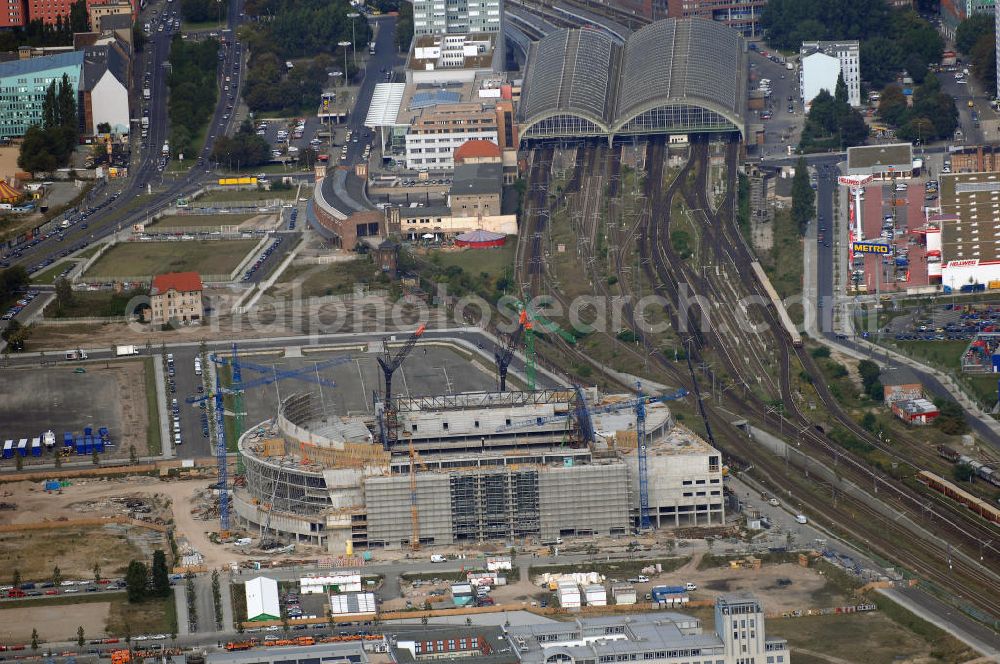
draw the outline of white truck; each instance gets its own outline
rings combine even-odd
[[[143,91],[143,97],[146,101],[151,99],[151,90],[148,88],[144,88]]]
[[[134,345],[122,345],[116,346],[115,353],[116,357],[131,356],[138,355],[140,350]]]
[[[65,359],[70,361],[77,360],[84,360],[88,359],[86,352],[80,349],[73,350],[65,351]]]

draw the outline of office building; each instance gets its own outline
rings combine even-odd
[[[666,0],[667,18],[698,18],[721,23],[738,32],[745,38],[753,40],[762,38],[760,19],[768,0]],[[656,18],[663,18],[656,10],[656,1],[649,5],[649,13],[657,13]]]
[[[858,41],[829,42],[818,41],[803,43],[800,49],[801,62],[800,97],[806,108],[821,90],[826,89],[832,97],[835,93],[838,77],[842,76],[847,88],[847,101],[853,107],[861,107],[861,97],[860,50]]]
[[[0,3],[0,28],[15,28],[24,27],[27,23],[27,8],[24,0],[3,0]]]
[[[414,35],[451,34],[460,34],[478,32],[500,34],[503,20],[503,0],[414,0],[413,5]]]
[[[940,0],[940,11],[942,30],[948,39],[954,39],[958,25],[967,18],[980,13],[993,12],[995,8],[995,0]]]
[[[61,53],[0,63],[0,130],[0,137],[15,138],[22,136],[31,125],[41,125],[43,121],[43,105],[47,88],[53,81],[58,86],[65,74],[74,90],[78,90],[81,79],[84,60],[84,51],[69,51]]]
[[[202,296],[203,286],[199,274],[195,272],[160,274],[153,278],[149,296],[152,315],[151,321],[153,325],[164,325],[176,322],[188,323],[201,321],[204,315]]]
[[[550,664],[554,662],[588,662],[605,663],[629,661],[728,664],[789,664],[789,644],[783,639],[766,637],[764,611],[761,602],[749,595],[730,595],[717,598],[715,606],[714,632],[705,633],[700,619],[673,612],[663,612],[595,618],[578,618],[574,621],[510,627],[508,631],[510,641],[521,664]]]

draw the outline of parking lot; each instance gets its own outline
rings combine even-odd
[[[272,150],[272,157],[276,160],[287,158],[294,160],[306,149],[310,147],[318,151],[323,141],[316,134],[323,127],[316,116],[305,116],[297,119],[265,119],[257,122],[257,134],[263,137],[269,144]],[[302,127],[301,132],[295,130]]]
[[[876,292],[876,280],[880,292],[891,292],[929,285],[925,235],[920,231],[924,226],[923,208],[928,205],[936,205],[937,193],[936,181],[909,180],[905,182],[871,185],[865,188],[862,207],[862,218],[865,240],[889,243],[893,249],[889,255],[869,254],[854,254],[851,275],[854,283],[863,285],[868,293]]]
[[[64,433],[68,432],[76,436],[83,435],[87,426],[96,432],[99,427],[108,427],[112,443],[100,457],[105,458],[128,456],[128,446],[134,444],[139,453],[146,453],[145,432],[147,407],[143,385],[143,364],[138,362],[117,362],[108,366],[67,362],[63,365],[41,368],[0,370],[0,444],[13,439],[15,447],[20,439],[32,440],[50,429],[55,435],[55,447],[47,452],[43,447],[39,462],[52,463],[52,455],[63,448]],[[35,457],[24,458],[25,467],[29,467]],[[4,465],[14,466],[15,459],[3,460]],[[56,361],[65,362],[60,356]],[[84,373],[76,373],[79,367]]]
[[[886,330],[898,340],[922,340],[927,341],[970,340],[980,333],[992,333],[995,329],[1000,330],[1000,303],[988,304],[964,305],[948,304],[938,305],[925,310],[917,311],[893,318]]]

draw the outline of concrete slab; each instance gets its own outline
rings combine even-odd
[[[350,357],[351,361],[331,368],[322,368],[304,375],[305,380],[290,378],[274,384],[248,390],[245,394],[246,425],[250,426],[276,415],[279,400],[295,393],[311,392],[331,412],[341,415],[354,415],[363,416],[372,414],[373,390],[382,391],[384,378],[374,353],[336,353],[310,352],[306,357],[253,358],[257,364],[282,371],[304,368],[338,357]],[[417,346],[394,376],[393,392],[398,395],[420,395],[477,391],[495,389],[495,380],[491,364],[479,363],[474,364],[451,348],[428,343],[425,347]],[[336,382],[337,388],[323,387],[308,381],[318,376],[322,379]],[[263,374],[244,369],[244,381],[250,381]]]
[[[0,443],[7,439],[32,438],[49,429],[55,433],[57,446],[61,446],[64,431],[82,435],[84,427],[108,427],[114,440],[120,440],[122,435],[122,404],[118,398],[119,390],[116,377],[111,371],[89,366],[86,373],[76,374],[72,366],[25,369],[5,369],[0,372]],[[134,398],[145,399],[145,393],[138,393]]]

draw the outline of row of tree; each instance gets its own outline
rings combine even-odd
[[[937,62],[944,46],[943,40],[934,27],[913,10],[894,10],[883,0],[771,0],[765,8],[761,20],[771,45],[783,49],[798,49],[802,42],[818,40],[861,40],[861,71],[873,87],[880,88],[893,80],[900,71],[906,70],[918,84],[922,81],[929,63]]]
[[[68,77],[65,73],[57,85],[54,79],[47,88],[42,107],[42,126],[32,125],[25,134],[19,150],[18,165],[24,170],[30,172],[50,172],[67,164],[71,155],[78,145],[79,131],[79,119],[76,102],[76,89],[70,82]]]
[[[158,549],[154,551],[151,567],[138,560],[131,560],[126,570],[125,583],[129,602],[136,603],[155,597],[168,597],[171,590],[165,552]]]
[[[848,103],[847,87],[841,75],[836,84],[835,95],[832,96],[824,89],[812,100],[800,141],[800,151],[805,153],[832,150],[842,150],[848,147],[863,144],[870,132],[861,114]]]
[[[995,24],[993,13],[987,14],[976,14],[962,22],[956,30],[955,44],[958,51],[968,56],[974,74],[987,90],[996,90],[997,72],[997,66],[995,54]]]
[[[238,132],[232,136],[220,136],[215,142],[210,159],[219,164],[224,165],[231,169],[257,166],[268,162],[271,158],[271,146],[263,137],[257,135],[251,120],[244,120]]]
[[[897,136],[903,140],[924,142],[950,138],[958,126],[960,120],[952,96],[941,91],[939,81],[936,75],[931,74],[913,92],[912,105],[908,102],[899,85],[891,84],[882,90],[878,109],[879,117],[885,122],[897,128]]]
[[[228,2],[220,0],[181,0],[180,6],[181,10],[181,15],[184,21],[195,23],[210,22],[210,21],[219,22],[227,18]]]
[[[216,77],[218,69],[218,43],[214,40],[197,41],[181,39],[179,35],[172,40],[170,56],[171,72],[168,78],[169,94],[168,114],[170,119],[170,148],[174,156],[182,154],[193,155],[198,148],[193,142],[211,118],[215,107],[218,91]]]
[[[319,105],[324,83],[329,80],[328,71],[335,65],[329,54],[319,54],[306,65],[287,69],[285,62],[272,52],[263,52],[253,56],[243,93],[246,104],[253,112],[275,112],[281,114],[294,114],[304,108],[310,109]]]

